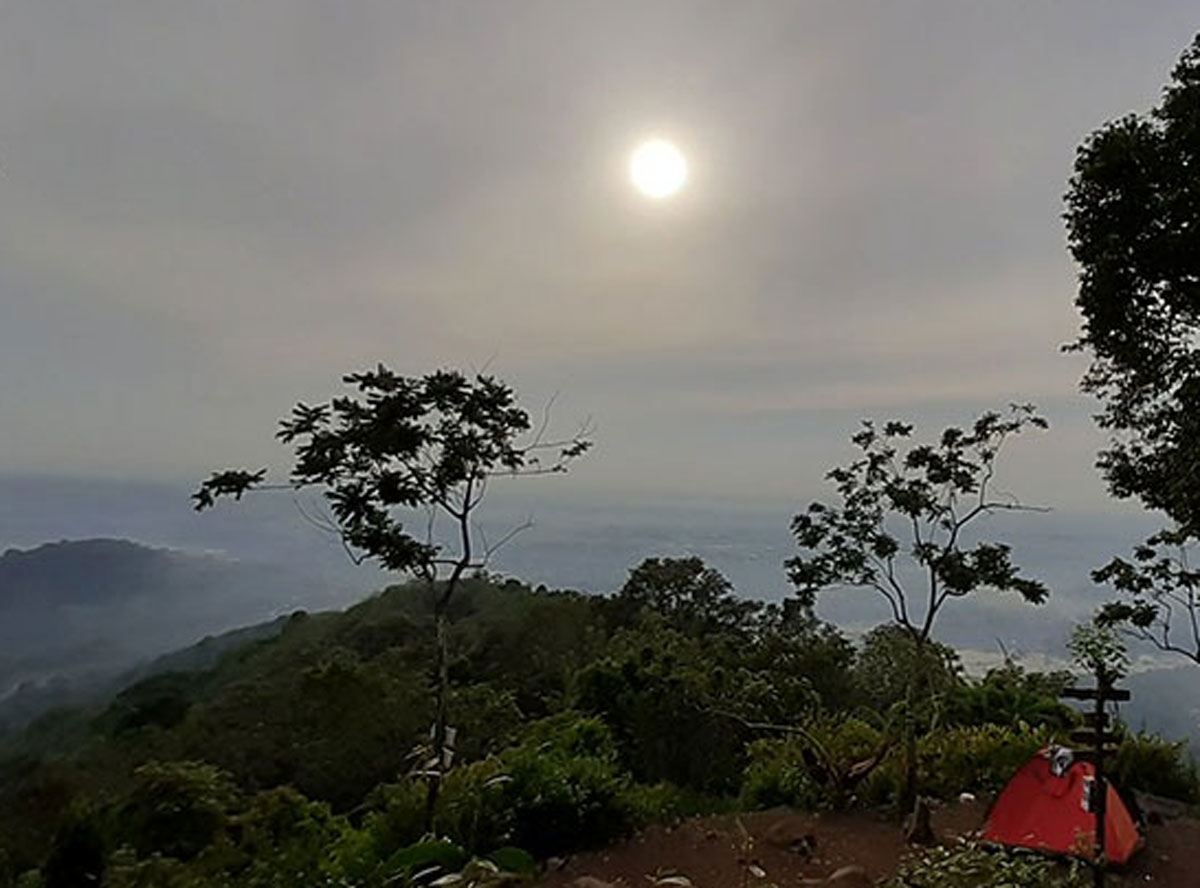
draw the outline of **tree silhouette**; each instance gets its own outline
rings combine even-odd
[[[1048,593],[1043,583],[1023,576],[1010,557],[1010,547],[998,541],[968,540],[966,530],[980,519],[997,511],[1029,509],[1015,500],[995,495],[992,484],[998,455],[1006,440],[1028,427],[1046,428],[1046,421],[1029,405],[1013,405],[1007,414],[985,412],[967,429],[949,427],[934,444],[908,444],[913,426],[892,421],[880,428],[868,420],[851,439],[860,452],[859,458],[828,473],[840,500],[837,506],[815,501],[793,519],[791,528],[800,552],[785,563],[802,604],[812,607],[818,594],[842,586],[870,588],[887,602],[894,622],[912,641],[914,667],[925,662],[937,616],[948,603],[982,590],[1013,591],[1030,603],[1043,603]],[[922,679],[915,668],[907,678],[905,728],[905,784],[900,803],[905,809],[915,801],[916,771],[915,693]]]
[[[453,759],[453,730],[446,724],[449,689],[447,610],[464,576],[485,569],[489,556],[510,536],[480,548],[472,519],[494,477],[558,474],[591,447],[585,430],[563,441],[545,440],[545,420],[535,430],[528,413],[517,404],[512,388],[490,376],[443,370],[419,377],[402,376],[381,365],[373,370],[349,374],[342,379],[354,392],[316,405],[296,404],[289,419],[281,420],[277,438],[294,446],[295,459],[287,485],[266,485],[267,470],[232,469],[213,473],[192,496],[196,510],[208,509],[221,497],[239,498],[249,491],[268,486],[320,489],[331,511],[330,529],[338,534],[356,563],[371,558],[389,570],[424,578],[435,591],[433,611],[437,643],[435,720],[429,744],[418,772],[428,780],[427,825],[431,826],[441,780]],[[439,516],[450,520],[455,541],[450,548],[435,539],[434,526]],[[414,533],[411,526],[424,512],[424,534]]]
[[[1113,436],[1097,462],[1113,495],[1138,498],[1148,509],[1162,512],[1171,525],[1134,548],[1132,560],[1117,558],[1093,574],[1095,580],[1112,584],[1120,598],[1101,609],[1100,620],[1110,625],[1120,623],[1159,647],[1200,662],[1200,615],[1196,598],[1197,576],[1189,566],[1189,552],[1200,539],[1200,249],[1200,39],[1198,35],[1177,64],[1160,104],[1145,115],[1127,115],[1098,129],[1079,147],[1066,199],[1069,247],[1081,270],[1076,304],[1084,317],[1081,335],[1067,348],[1088,353],[1093,360],[1081,387],[1104,401],[1097,422]]]

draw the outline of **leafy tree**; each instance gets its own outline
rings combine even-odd
[[[579,710],[600,715],[612,729],[621,749],[623,760],[638,780],[651,783],[666,780],[678,785],[706,792],[719,792],[732,787],[740,774],[746,730],[743,721],[763,718],[762,703],[773,696],[769,673],[753,673],[730,658],[727,644],[706,643],[664,625],[663,618],[652,614],[638,626],[619,632],[606,655],[585,666],[575,676],[573,702]]]
[[[883,711],[898,703],[909,701],[918,709],[931,710],[933,704],[944,701],[961,683],[959,658],[954,650],[932,639],[919,646],[912,635],[899,624],[887,623],[874,628],[865,635],[855,664],[854,675],[858,696],[875,709]],[[925,721],[933,718],[933,711],[922,712]]]
[[[1191,567],[1189,555],[1196,543],[1192,532],[1176,529],[1160,531],[1135,548],[1132,561],[1117,557],[1092,574],[1094,581],[1111,584],[1124,598],[1104,604],[1097,614],[1098,623],[1107,626],[1123,626],[1136,636],[1167,652],[1179,654],[1200,666],[1200,571]]]
[[[1080,624],[1073,628],[1068,643],[1068,649],[1077,665],[1095,677],[1101,687],[1110,687],[1128,673],[1130,663],[1125,646],[1120,637],[1109,627],[1102,624]]]
[[[1101,611],[1102,622],[1125,625],[1141,638],[1200,663],[1200,616],[1196,594],[1198,575],[1188,566],[1188,555],[1200,539],[1200,252],[1196,248],[1200,210],[1200,34],[1176,65],[1159,105],[1145,114],[1124,116],[1101,127],[1080,146],[1066,199],[1069,247],[1081,270],[1076,304],[1084,317],[1081,335],[1069,348],[1090,354],[1091,365],[1081,387],[1104,401],[1097,422],[1113,436],[1097,462],[1113,495],[1137,498],[1149,509],[1161,512],[1173,525],[1135,547],[1132,560],[1117,558],[1092,575],[1097,582],[1110,583],[1120,596]]]
[[[855,703],[855,647],[837,627],[818,618],[812,610],[794,598],[766,605],[759,616],[753,643],[744,649],[748,667],[770,676],[775,696],[779,701],[779,710],[769,717],[788,721],[812,705],[814,693],[823,708],[834,711],[850,708]]]
[[[1029,405],[1013,405],[1007,414],[986,411],[969,428],[947,427],[934,444],[908,444],[913,426],[892,421],[880,428],[868,420],[851,439],[861,454],[857,459],[828,473],[841,502],[835,505],[815,501],[794,519],[791,526],[800,552],[785,563],[801,603],[812,607],[818,593],[844,586],[868,588],[886,600],[896,625],[912,640],[917,665],[923,662],[939,612],[949,603],[983,590],[1013,591],[1030,603],[1042,603],[1048,594],[1044,584],[1022,575],[1005,543],[968,538],[978,520],[998,511],[1026,509],[1010,498],[1000,498],[991,490],[998,456],[1005,442],[1028,427],[1046,428],[1046,421]],[[921,676],[915,671],[907,676],[905,735],[906,780],[901,805],[913,803],[917,776],[914,696]]]
[[[691,556],[680,558],[648,558],[631,570],[628,578],[616,596],[614,604],[626,620],[644,608],[660,613],[674,628],[693,635],[746,629],[751,618],[761,609],[760,603],[738,598],[731,583],[725,576],[698,557]]]
[[[401,376],[380,364],[376,369],[344,376],[343,380],[355,392],[312,406],[300,402],[280,425],[277,438],[296,449],[288,487],[321,489],[333,516],[329,528],[339,534],[356,560],[374,559],[386,569],[422,577],[435,591],[433,606],[437,645],[435,718],[423,771],[429,779],[428,817],[432,820],[442,773],[448,768],[453,754],[447,722],[449,699],[448,609],[460,584],[470,573],[484,569],[493,547],[479,551],[471,520],[494,476],[559,473],[591,446],[582,433],[565,441],[546,441],[517,402],[511,388],[489,375],[468,377],[457,371],[438,371],[422,377]],[[267,472],[235,469],[213,473],[192,497],[198,511],[212,506],[220,496],[239,498],[248,491],[263,486]],[[448,549],[434,538],[434,523],[439,516],[450,520],[458,549]],[[409,525],[416,509],[427,512],[426,534],[415,534]]]
[[[1093,360],[1082,387],[1105,401],[1098,423],[1115,435],[1110,448],[1101,454],[1099,464],[1115,496],[1136,496],[1150,508],[1162,510],[1188,532],[1200,529],[1200,319],[1200,252],[1195,248],[1200,214],[1200,35],[1177,65],[1160,105],[1145,115],[1128,115],[1095,131],[1079,148],[1066,200],[1069,247],[1081,270],[1077,304],[1084,318],[1080,338],[1068,348],[1088,352]]]
[[[189,861],[206,848],[227,824],[238,795],[236,787],[229,775],[206,763],[186,761],[143,765],[135,771],[133,786],[117,813],[119,832],[143,857],[154,853]]]
[[[983,678],[964,683],[951,693],[949,718],[954,724],[967,725],[995,724],[1006,727],[1015,727],[1022,724],[1041,725],[1064,729],[1076,723],[1075,711],[1060,701],[1062,691],[1075,681],[1069,671],[1064,670],[1047,673],[1027,670],[1011,659],[1007,659],[1002,665],[989,669]]]

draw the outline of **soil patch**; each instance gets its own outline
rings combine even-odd
[[[699,818],[674,826],[654,826],[610,848],[573,856],[544,875],[536,888],[565,888],[574,880],[585,876],[627,888],[649,888],[654,876],[685,875],[696,888],[758,888],[768,882],[783,888],[798,888],[807,879],[823,879],[845,865],[860,865],[874,881],[893,876],[907,850],[897,821],[871,812],[801,813],[783,809],[742,815]],[[1123,872],[1111,875],[1112,886],[1157,885],[1166,888],[1193,888],[1200,883],[1200,820],[1176,819],[1149,828],[1146,846]],[[984,800],[940,804],[931,811],[934,832],[942,842],[971,834],[981,826],[987,807]]]

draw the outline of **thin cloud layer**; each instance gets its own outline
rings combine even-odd
[[[790,3],[513,2],[501,4],[271,3],[224,7],[190,4],[9,4],[0,19],[0,471],[191,478],[215,464],[279,459],[269,433],[294,399],[329,396],[342,372],[382,360],[413,373],[444,364],[491,367],[538,405],[557,391],[564,424],[592,414],[602,445],[579,471],[579,490],[766,496],[813,485],[861,414],[959,418],[1015,398],[1058,407],[1057,441],[1021,468],[1075,504],[1099,503],[1104,495],[1088,464],[1099,441],[1074,390],[1082,364],[1057,352],[1075,334],[1074,281],[1058,216],[1075,144],[1104,120],[1150,106],[1196,25],[1188,4],[1160,3],[1151,17],[1130,4]],[[689,184],[675,200],[649,204],[625,182],[627,152],[648,135],[670,136],[689,155]]]

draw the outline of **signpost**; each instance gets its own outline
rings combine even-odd
[[[1098,670],[1096,677],[1098,685],[1094,688],[1067,688],[1062,691],[1062,697],[1076,700],[1095,701],[1092,711],[1082,713],[1086,727],[1072,731],[1069,736],[1072,743],[1086,749],[1085,757],[1092,762],[1095,773],[1089,807],[1095,818],[1095,830],[1093,850],[1093,872],[1095,888],[1103,888],[1104,884],[1108,786],[1104,768],[1106,756],[1114,754],[1119,742],[1118,736],[1109,730],[1111,721],[1105,707],[1108,702],[1127,702],[1131,695],[1127,689],[1115,688],[1107,676]]]

